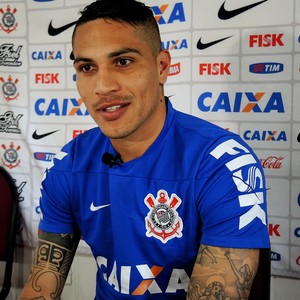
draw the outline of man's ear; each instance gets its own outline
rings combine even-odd
[[[157,58],[159,77],[159,82],[162,86],[167,80],[171,62],[171,56],[168,50],[161,50]]]

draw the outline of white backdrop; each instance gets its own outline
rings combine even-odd
[[[300,0],[210,0],[144,0],[152,8],[162,33],[162,46],[170,50],[172,57],[172,65],[166,90],[176,108],[211,121],[241,135],[254,149],[261,161],[267,177],[269,216],[269,230],[272,247],[272,274],[300,278],[300,83]],[[76,92],[75,75],[69,55],[71,51],[71,34],[80,9],[91,1],[83,0],[26,0],[0,1],[0,162],[12,175],[18,187],[21,207],[19,243],[25,243],[31,246],[35,243],[39,217],[39,188],[44,168],[48,166],[56,152],[68,141],[86,130],[95,126]]]

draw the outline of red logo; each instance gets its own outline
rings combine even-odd
[[[279,33],[281,34],[272,34],[254,35],[250,35],[249,38],[249,45],[251,48],[256,46],[259,47],[271,47],[284,46],[284,44],[282,41],[283,33]]]
[[[88,130],[84,130],[80,129],[82,130],[73,130],[73,133],[72,138],[74,138],[87,131]]]
[[[60,82],[58,77],[59,75],[59,73],[36,73],[35,76],[35,83],[48,84],[59,84]]]
[[[178,238],[182,237],[183,223],[176,210],[182,201],[176,194],[172,194],[170,199],[168,196],[168,193],[164,190],[159,190],[156,199],[152,194],[148,194],[145,198],[144,201],[146,205],[150,210],[145,219],[145,223],[147,231],[146,234],[147,237],[154,237],[158,239],[163,243],[166,243],[167,241],[176,237]]]
[[[173,76],[179,74],[181,70],[181,67],[180,62],[175,64],[174,64],[170,66],[169,72],[168,74],[169,76]]]
[[[2,8],[0,8],[0,12],[3,16],[2,17],[2,21],[0,24],[0,30],[2,30],[6,32],[7,33],[9,33],[17,29],[18,24],[16,21],[14,14],[18,11],[17,10],[15,7],[12,11],[9,4],[8,4],[5,12]]]
[[[280,169],[282,166],[282,161],[284,158],[282,157],[270,156],[265,159],[260,159],[261,164],[263,168],[268,169]]]
[[[203,63],[199,64],[199,75],[205,75],[203,74],[212,75],[231,75],[229,68],[231,64],[232,63]]]

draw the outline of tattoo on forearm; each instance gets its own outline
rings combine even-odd
[[[69,234],[67,235],[59,235],[44,233],[39,237],[37,248],[32,266],[32,269],[29,281],[33,290],[40,293],[42,291],[46,298],[42,297],[32,298],[37,300],[52,299],[58,299],[61,293],[71,265],[78,243],[74,236]],[[49,285],[45,285],[46,282]]]
[[[195,264],[187,295],[187,300],[205,300],[209,299],[224,300],[246,300],[249,296],[252,282],[255,276],[258,259],[257,251],[253,249],[244,249],[246,250],[212,247],[201,245]]]

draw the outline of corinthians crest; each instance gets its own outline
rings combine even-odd
[[[159,190],[156,198],[151,194],[149,194],[145,197],[144,201],[150,211],[145,218],[145,223],[147,231],[146,234],[147,237],[154,237],[158,239],[163,243],[165,243],[171,239],[176,237],[178,238],[182,237],[183,223],[176,210],[182,202],[180,198],[176,194],[172,194],[169,199],[168,194],[165,190]]]
[[[2,19],[0,25],[0,29],[6,32],[7,33],[9,33],[17,29],[18,23],[17,23],[14,15],[17,11],[17,9],[15,8],[13,9],[12,10],[8,4],[5,12],[3,8],[0,8],[0,12],[2,15]]]

